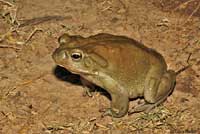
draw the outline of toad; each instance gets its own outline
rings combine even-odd
[[[123,36],[119,36],[103,33],[99,34],[95,35],[85,38],[81,36],[72,36],[65,34],[59,37],[58,41],[60,45],[55,51],[52,56],[55,62],[59,65],[65,68],[71,72],[79,75],[83,78],[92,83],[106,90],[110,94],[111,98],[111,107],[104,111],[104,115],[109,115],[115,117],[122,117],[128,113],[129,107],[129,100],[134,98],[143,97],[146,102],[137,106],[129,112],[149,111],[164,101],[169,95],[173,90],[175,84],[176,76],[176,72],[172,70],[167,70],[167,65],[162,55],[154,50],[147,47],[133,39]]]

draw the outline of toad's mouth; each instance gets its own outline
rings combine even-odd
[[[81,69],[75,69],[71,66],[63,66],[65,65],[57,64],[60,66],[66,69],[72,73],[74,74],[83,75],[98,75],[98,72],[94,71],[90,71]]]

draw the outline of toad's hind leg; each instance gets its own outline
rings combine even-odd
[[[157,106],[165,100],[173,90],[175,83],[176,75],[174,71],[173,70],[169,70],[165,72],[160,79],[161,80],[151,77],[148,82],[147,87],[144,92],[144,98],[146,102],[143,104],[137,106],[128,113],[131,113],[143,111],[148,112],[152,109]]]

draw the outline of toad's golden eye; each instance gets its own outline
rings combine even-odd
[[[73,52],[71,55],[72,60],[77,61],[81,60],[82,58],[82,53],[80,52]]]

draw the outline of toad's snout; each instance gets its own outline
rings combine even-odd
[[[58,47],[54,52],[52,56],[52,57],[56,63],[62,63],[66,58],[67,57],[65,51],[64,50],[60,50]]]

